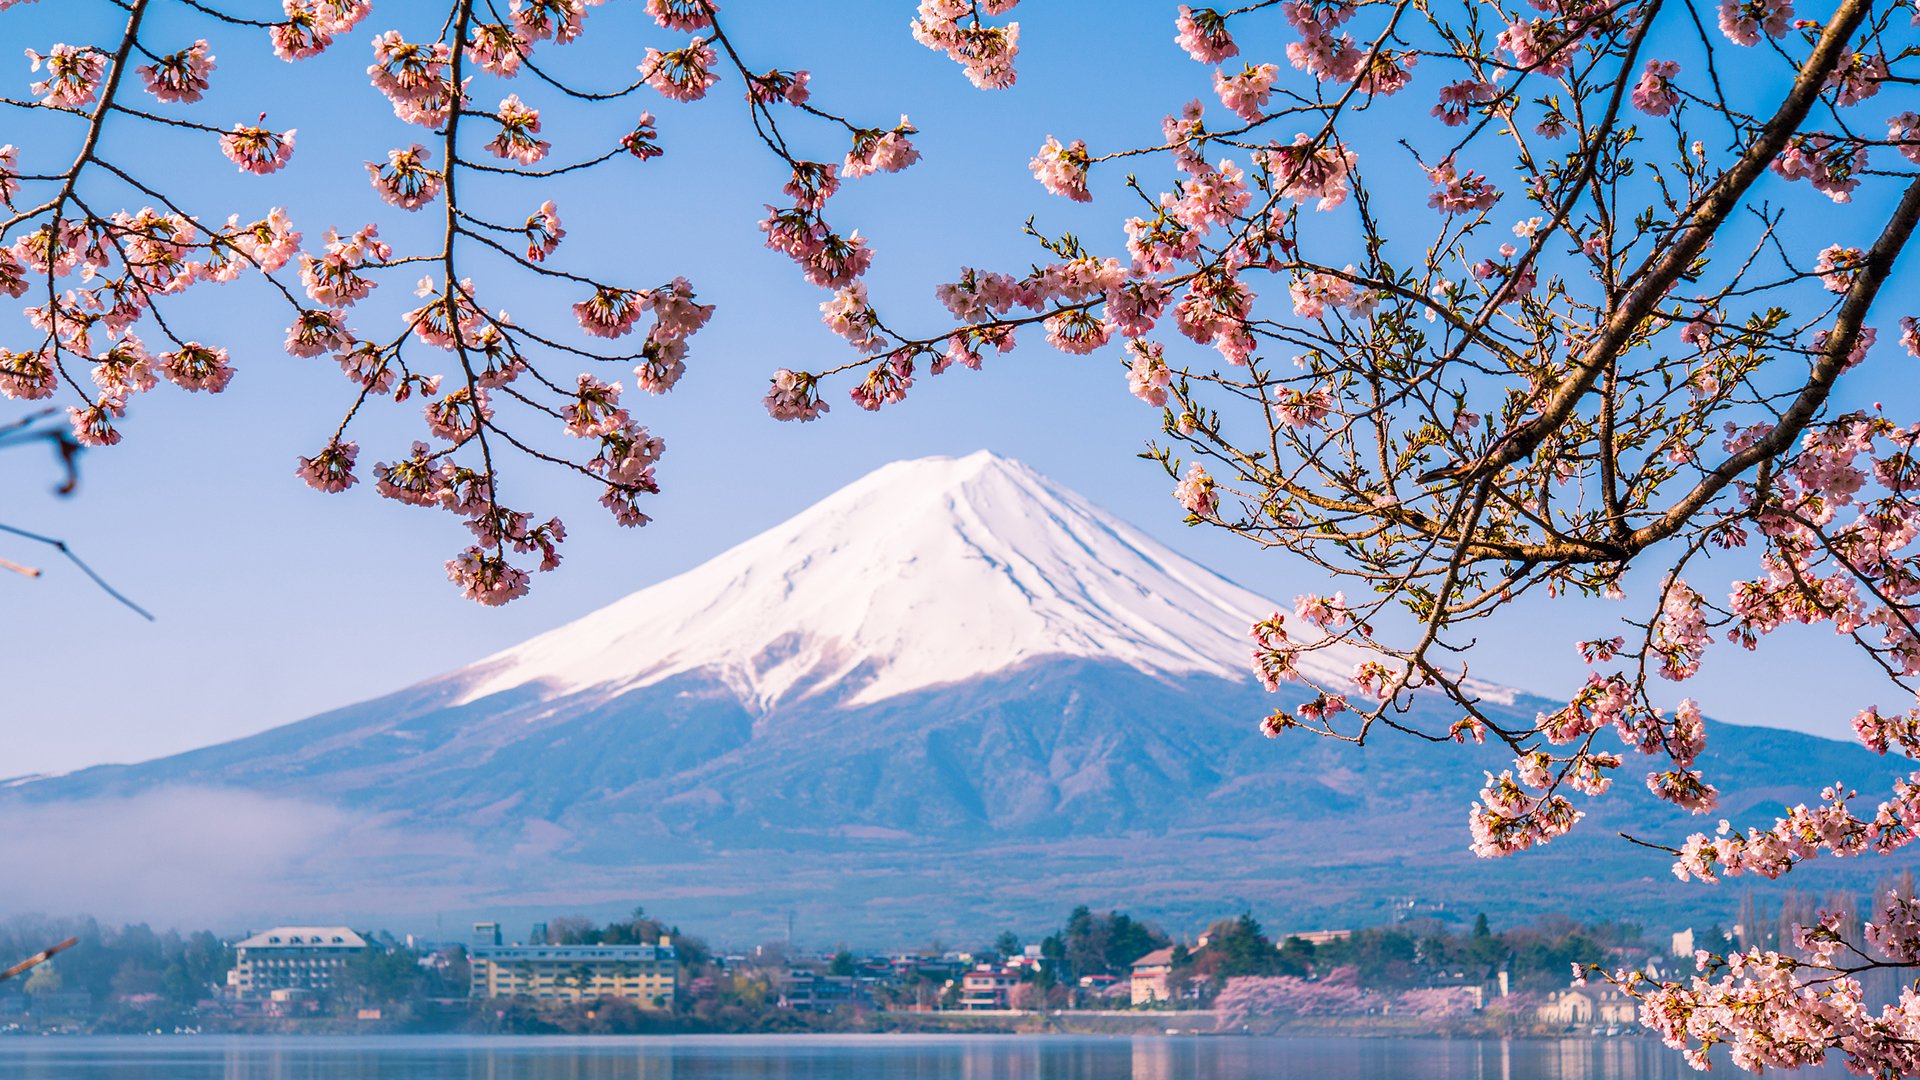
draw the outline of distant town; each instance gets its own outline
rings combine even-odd
[[[1295,930],[1273,935],[1245,912],[1180,938],[1123,912],[1075,908],[1058,929],[1031,942],[1010,931],[969,950],[936,945],[887,954],[800,950],[783,941],[727,952],[639,910],[605,925],[572,915],[510,931],[498,921],[475,922],[462,941],[433,941],[332,925],[280,925],[233,937],[23,916],[0,925],[0,947],[23,957],[59,936],[78,937],[77,945],[0,988],[0,1033],[390,1032],[619,1033],[922,1030],[1259,1032],[1332,1029],[1388,1033],[1621,1035],[1633,1027],[1635,1003],[1603,984],[1570,985],[1575,964],[1638,969],[1657,979],[1690,975],[1695,951],[1780,946],[1813,905],[1788,897],[1777,911],[1761,912],[1749,898],[1736,923],[1650,935],[1634,925],[1553,920],[1519,928],[1424,917],[1376,928]]]

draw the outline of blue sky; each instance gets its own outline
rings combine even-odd
[[[566,566],[502,611],[462,601],[439,569],[466,535],[449,517],[381,501],[365,486],[327,498],[293,478],[294,455],[316,449],[349,399],[333,364],[283,354],[284,318],[254,319],[265,297],[256,283],[235,284],[187,303],[192,332],[228,345],[241,372],[221,398],[160,391],[137,403],[120,448],[87,455],[81,495],[65,501],[47,495],[56,473],[37,450],[9,452],[0,476],[0,521],[64,538],[160,619],[144,623],[36,548],[0,541],[0,555],[47,566],[43,579],[0,578],[9,631],[0,664],[0,776],[139,759],[233,737],[397,688],[523,639],[696,564],[889,460],[987,448],[1024,460],[1187,554],[1280,601],[1316,585],[1310,571],[1217,534],[1184,528],[1158,467],[1132,457],[1157,430],[1158,414],[1130,397],[1113,350],[1075,359],[1031,343],[977,374],[959,370],[920,384],[906,403],[873,416],[858,412],[836,387],[827,419],[804,426],[770,422],[758,403],[772,368],[837,363],[845,350],[817,318],[823,294],[762,245],[756,223],[784,177],[748,130],[735,78],[702,104],[678,107],[649,93],[577,119],[546,114],[561,161],[622,132],[640,107],[657,113],[667,157],[642,165],[624,161],[564,184],[503,194],[503,214],[553,196],[570,231],[560,265],[641,285],[684,273],[719,314],[695,340],[687,377],[671,396],[639,402],[635,412],[669,443],[653,525],[635,532],[613,528],[586,485],[531,462],[510,467],[518,502],[567,519]],[[1110,176],[1091,210],[1044,196],[1026,162],[1048,133],[1107,148],[1157,137],[1159,118],[1195,96],[1212,101],[1209,73],[1173,46],[1172,4],[1033,3],[1024,7],[1020,85],[997,95],[973,91],[950,62],[907,37],[908,3],[884,0],[823,5],[843,17],[804,24],[779,0],[729,2],[739,43],[759,67],[810,67],[817,102],[883,127],[908,112],[925,160],[908,172],[856,182],[834,202],[833,220],[871,237],[878,256],[868,283],[882,309],[937,324],[932,288],[963,264],[1010,269],[1033,261],[1018,228],[1028,212],[1117,250],[1121,191]],[[267,109],[271,124],[301,132],[291,168],[267,180],[238,177],[207,137],[154,139],[134,132],[122,152],[145,175],[189,193],[194,209],[254,215],[285,204],[308,236],[377,219],[396,241],[409,235],[368,188],[358,163],[422,136],[399,123],[357,72],[368,62],[366,41],[404,6],[387,4],[324,58],[286,66],[254,39],[216,38],[215,93],[190,116],[223,126]],[[1834,696],[1831,683],[1868,679],[1870,670],[1827,633],[1783,632],[1769,642],[1821,676],[1780,679],[1778,655],[1717,648],[1689,691],[1720,718],[1836,734],[1866,700],[1892,701],[1882,688]],[[1585,612],[1534,606],[1486,629],[1470,659],[1478,676],[1551,694],[1583,677],[1571,642],[1593,632]],[[25,95],[23,48],[89,40],[118,21],[108,4],[62,0],[0,14],[0,79],[8,95]],[[594,9],[588,39],[562,54],[594,84],[624,83],[644,44],[667,46],[677,37],[645,29],[637,2]],[[361,433],[363,466],[405,444],[417,417],[411,406],[383,409]],[[55,160],[72,149],[7,112],[0,137]],[[176,49],[212,28],[175,13],[154,26],[154,44]],[[526,322],[570,299],[538,289],[506,306]],[[1899,385],[1894,334],[1882,329],[1883,393]],[[798,129],[819,154],[842,144],[823,128]],[[529,83],[512,87],[537,106],[552,103]],[[398,279],[384,289],[390,302],[413,299]],[[1425,103],[1436,88],[1428,77],[1409,91]],[[13,314],[2,342],[27,331]]]

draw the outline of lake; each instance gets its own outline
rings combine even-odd
[[[13,1080],[1285,1080],[1672,1080],[1698,1076],[1677,1055],[1648,1039],[1476,1040],[1208,1037],[956,1036],[541,1037],[10,1037],[0,1038],[0,1075]],[[1846,1075],[1834,1064],[1799,1075],[1810,1079]],[[1744,1075],[1722,1064],[1713,1075]]]

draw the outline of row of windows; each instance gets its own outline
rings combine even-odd
[[[296,966],[319,968],[327,968],[344,966],[345,958],[329,957],[305,958],[255,958],[249,957],[238,962],[240,967],[276,967],[280,968]]]
[[[668,977],[636,976],[589,976],[577,979],[569,977],[542,979],[527,979],[497,975],[491,978],[477,976],[472,980],[476,985],[489,983],[493,984],[532,987],[590,985],[670,985],[675,981]]]

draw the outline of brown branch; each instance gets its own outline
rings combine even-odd
[[[78,944],[78,937],[69,937],[63,941],[31,956],[4,970],[0,970],[0,981],[5,981],[20,975],[52,958],[56,954]]]
[[[1569,376],[1559,384],[1537,417],[1518,426],[1480,459],[1449,473],[1463,480],[1499,470],[1531,455],[1552,432],[1563,426],[1611,362],[1628,348],[1667,290],[1680,279],[1786,145],[1819,98],[1828,77],[1850,53],[1849,39],[1872,5],[1872,0],[1844,0],[1827,24],[1779,109],[1734,165],[1721,175],[1696,204],[1690,223],[1672,243],[1656,251],[1633,277],[1638,279],[1617,310],[1599,330]]]

